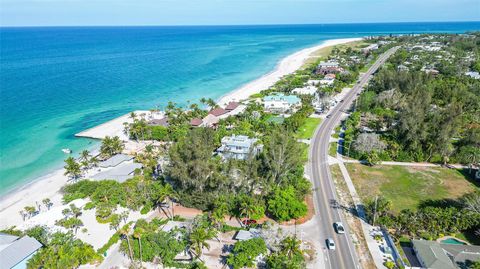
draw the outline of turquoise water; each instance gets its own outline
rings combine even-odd
[[[441,243],[450,244],[460,245],[464,245],[466,244],[453,238],[447,238],[449,239],[441,240]]]
[[[78,153],[82,148],[94,146],[97,142],[92,140],[75,138],[73,134],[136,109],[163,108],[169,100],[185,106],[188,100],[195,101],[202,97],[216,98],[272,70],[280,59],[300,49],[320,43],[328,39],[384,34],[435,32],[461,32],[480,29],[480,22],[463,23],[344,24],[338,25],[264,26],[184,27],[69,27],[47,28],[0,28],[0,113],[0,194],[24,184],[61,166],[65,156],[60,150],[67,147]]]

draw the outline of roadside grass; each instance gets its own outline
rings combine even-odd
[[[337,144],[338,146],[337,142],[333,142],[329,144],[329,155],[333,157],[336,157],[337,151]]]
[[[398,212],[404,209],[409,209],[414,210],[423,202],[430,200],[455,199],[478,188],[465,177],[460,171],[444,168],[420,167],[388,166],[379,166],[371,167],[360,164],[345,164],[351,176],[357,191],[363,200],[372,199],[377,195],[382,195],[392,202],[392,207],[393,211]]]
[[[317,126],[320,124],[321,120],[320,118],[307,118],[302,126],[300,126],[299,130],[297,133],[297,138],[302,139],[308,139],[312,138],[313,135]]]
[[[308,160],[309,151],[309,147],[310,145],[303,143],[298,143],[300,147],[302,153],[301,157],[302,155],[302,162],[306,163]]]

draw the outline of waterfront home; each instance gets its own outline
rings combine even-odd
[[[372,44],[366,47],[361,49],[361,51],[365,54],[370,53],[370,52],[378,49],[379,47],[379,45],[377,44]]]
[[[26,236],[20,238],[16,236],[0,233],[0,269],[22,269],[27,268],[27,263],[30,258],[42,247],[42,244],[32,237]]]
[[[166,117],[158,119],[153,119],[148,122],[148,125],[153,126],[159,126],[168,127],[169,125],[168,118]]]
[[[227,110],[224,109],[220,107],[213,109],[207,114],[217,117],[224,115],[224,114],[228,113]]]
[[[91,179],[96,180],[114,180],[120,183],[124,182],[134,176],[136,170],[142,168],[142,164],[138,163],[130,162],[124,162],[110,169],[101,172],[91,177]]]
[[[216,128],[217,124],[218,125],[220,118],[219,116],[215,116],[215,114],[210,114],[210,113],[201,120],[203,122],[199,125],[202,127]],[[219,115],[224,115],[225,113],[221,114]]]
[[[299,107],[301,106],[301,99],[294,95],[285,95],[282,93],[273,93],[263,98],[265,111],[276,113],[285,113],[289,111],[293,112]]]
[[[299,95],[315,95],[317,92],[317,88],[314,86],[306,86],[302,88],[296,88],[292,90],[292,93]]]
[[[110,158],[99,163],[98,167],[105,168],[114,167],[124,162],[132,160],[134,157],[129,155],[123,154],[117,154],[110,157]]]
[[[322,62],[317,66],[316,71],[317,74],[324,74],[322,75],[330,74],[334,74],[343,72],[344,70],[339,64],[337,61],[329,61],[327,62]]]
[[[451,244],[425,240],[412,240],[412,244],[414,252],[418,261],[423,268],[448,269],[465,268],[469,264],[476,261],[480,261],[480,246],[467,245],[463,244]]]
[[[193,127],[200,127],[202,124],[203,123],[202,119],[196,118],[195,118],[190,121],[190,125]]]
[[[215,151],[224,159],[229,159],[246,160],[251,153],[255,155],[259,153],[263,149],[263,145],[256,145],[257,139],[253,138],[249,138],[248,136],[242,135],[234,135],[230,136],[223,137],[221,141],[221,146]]]

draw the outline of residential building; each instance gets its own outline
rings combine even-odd
[[[120,183],[124,182],[129,179],[133,177],[136,170],[143,168],[142,164],[138,163],[130,162],[124,162],[110,169],[101,172],[91,177],[91,179],[96,180],[114,180]]]
[[[475,72],[471,71],[470,72],[466,72],[465,75],[475,79],[480,79],[480,74],[479,72]]]
[[[299,95],[316,95],[317,93],[317,88],[314,86],[306,86],[302,88],[296,88],[292,90],[292,93]]]
[[[232,136],[227,136],[222,138],[221,143],[223,145],[216,150],[219,155],[226,159],[232,159],[243,160],[247,159],[250,154],[258,154],[263,149],[263,145],[256,145],[257,139],[253,138],[249,138],[248,136],[242,135],[234,135]]]
[[[270,95],[263,98],[264,104],[264,109],[269,112],[276,113],[283,113],[295,111],[297,108],[301,106],[301,99],[294,95],[285,95],[282,93],[274,93]]]
[[[366,54],[370,52],[378,49],[379,47],[379,45],[377,44],[372,44],[366,47],[361,49],[362,52]]]
[[[322,62],[317,66],[316,71],[317,74],[324,74],[322,75],[330,74],[334,74],[343,72],[344,70],[339,64],[337,61],[329,61],[327,62]]]
[[[155,126],[159,126],[168,127],[169,125],[168,118],[166,117],[158,119],[153,119],[148,122],[148,125]]]
[[[26,236],[20,238],[16,236],[0,233],[0,269],[23,269],[27,268],[27,263],[30,258],[42,247],[42,244],[32,237]]]
[[[196,118],[195,118],[190,121],[190,125],[193,127],[200,127],[202,124],[203,123],[202,119]]]
[[[480,246],[453,244],[448,244],[425,240],[412,240],[413,248],[417,258],[423,268],[434,269],[450,269],[465,268],[466,264],[476,261],[480,261]]]

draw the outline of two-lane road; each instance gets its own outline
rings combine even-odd
[[[325,242],[327,238],[333,238],[336,245],[336,250],[326,250],[326,268],[339,269],[348,269],[361,268],[350,235],[348,226],[344,219],[341,209],[337,209],[335,205],[337,200],[335,189],[328,162],[328,151],[331,134],[335,126],[339,124],[343,111],[349,108],[354,100],[371,77],[378,69],[399,47],[396,47],[384,52],[360,79],[356,85],[348,92],[343,100],[330,112],[329,117],[324,120],[318,127],[311,141],[310,153],[310,166],[308,170],[315,187],[314,195],[316,212],[316,217],[321,225],[320,229],[319,240],[326,246]],[[336,234],[332,223],[340,221],[345,225],[346,233],[342,235]]]

